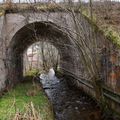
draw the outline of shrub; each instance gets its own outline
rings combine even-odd
[[[39,74],[39,70],[37,69],[34,69],[27,71],[25,75],[26,76],[37,76]]]

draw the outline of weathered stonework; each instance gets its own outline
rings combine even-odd
[[[85,73],[82,63],[80,52],[81,52],[77,45],[77,40],[78,40],[76,32],[76,27],[72,18],[71,15],[66,12],[32,12],[28,11],[26,12],[10,13],[6,13],[5,16],[0,18],[0,42],[1,46],[0,55],[0,90],[1,90],[10,85],[12,85],[22,79],[23,71],[23,54],[26,49],[32,44],[36,42],[41,41],[43,40],[52,44],[58,49],[60,56],[60,67],[64,74],[71,77],[72,81],[68,79],[68,82],[70,82],[78,87],[82,89],[87,93],[95,97],[97,96],[94,86],[92,81],[85,80],[81,78],[81,74]],[[102,49],[106,47],[110,49],[117,49],[112,43],[108,41],[104,35],[99,31],[95,29],[93,25],[83,16],[79,13],[78,12],[77,16],[79,20],[79,23],[81,27],[81,33],[92,51],[94,49],[91,42],[95,38],[97,47],[95,45],[97,52]],[[99,63],[97,64],[101,64],[100,63],[101,54],[99,54],[97,58]],[[113,100],[110,99],[111,104]],[[111,106],[114,108],[112,105]]]

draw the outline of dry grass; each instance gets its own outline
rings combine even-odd
[[[24,114],[19,112],[16,113],[14,118],[12,119],[15,120],[42,120],[41,116],[40,118],[40,113],[36,110],[34,105],[33,102],[31,102],[26,106],[24,107],[26,108]]]

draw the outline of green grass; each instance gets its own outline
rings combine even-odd
[[[48,100],[48,99],[40,87],[39,88],[38,90],[38,85],[33,85],[31,81],[31,83],[29,82],[30,83],[25,82],[27,83],[22,83],[17,85],[14,89],[11,90],[7,93],[1,98],[0,99],[0,120],[12,120],[16,112],[19,111],[20,113],[24,113],[25,111],[26,106],[31,102],[33,102],[34,105],[36,110],[39,111],[40,115],[42,119],[43,120],[53,120],[53,113],[52,108]],[[33,96],[29,93],[33,92],[31,91],[35,91],[35,94]]]

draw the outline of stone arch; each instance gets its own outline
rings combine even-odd
[[[11,41],[9,45],[9,47],[7,53],[9,57],[7,75],[7,80],[9,81],[9,85],[10,84],[16,83],[19,79],[22,79],[23,71],[23,54],[26,49],[31,45],[36,42],[44,40],[45,41],[50,43],[58,49],[60,56],[60,67],[63,72],[64,70],[64,73],[68,73],[65,71],[68,71],[72,73],[74,73],[77,71],[76,66],[77,61],[76,60],[76,56],[77,54],[75,52],[77,48],[74,42],[68,35],[65,31],[61,31],[63,30],[58,26],[55,24],[51,22],[46,22],[42,21],[44,22],[36,22],[28,24],[23,27],[16,32]]]

